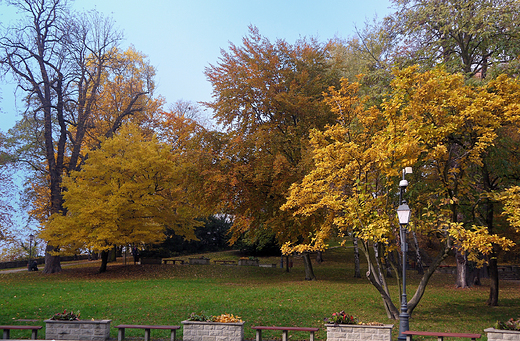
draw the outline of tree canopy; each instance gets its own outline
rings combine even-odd
[[[398,205],[397,186],[400,170],[411,165],[415,170],[415,176],[409,189],[414,216],[412,231],[427,236],[440,236],[441,248],[435,260],[430,265],[408,307],[410,315],[417,305],[434,270],[447,255],[452,245],[468,253],[473,261],[481,261],[480,255],[490,253],[493,242],[507,249],[514,244],[510,240],[488,233],[487,227],[477,225],[463,208],[477,204],[479,199],[471,195],[471,181],[469,177],[472,166],[480,164],[486,150],[492,149],[500,127],[508,117],[516,119],[518,105],[507,101],[518,85],[516,81],[503,77],[482,88],[466,85],[461,74],[450,74],[439,69],[422,73],[415,68],[396,71],[390,96],[383,104],[381,110],[375,107],[365,107],[363,101],[357,97],[358,85],[344,80],[340,89],[332,88],[325,100],[338,115],[339,121],[322,131],[313,130],[311,139],[315,168],[304,177],[301,183],[293,183],[288,201],[282,208],[299,216],[325,214],[326,218],[312,233],[314,237],[310,245],[285,245],[286,249],[325,248],[328,240],[335,236],[354,235],[363,241],[362,248],[369,265],[368,278],[381,294],[390,317],[399,318],[399,305],[392,304],[382,265],[399,258],[388,256],[398,249],[398,227],[395,210]]]
[[[144,245],[162,241],[165,237],[164,231],[167,227],[174,230],[176,234],[190,239],[194,238],[193,228],[198,225],[196,210],[190,206],[181,187],[175,186],[183,180],[178,165],[173,159],[168,146],[158,142],[155,137],[146,138],[135,125],[127,124],[114,137],[103,142],[100,148],[89,151],[89,157],[80,171],[73,171],[63,180],[66,190],[64,194],[66,214],[54,214],[41,234],[43,238],[60,247],[62,252],[86,249],[98,252],[107,250],[118,245]]]
[[[494,67],[503,72],[504,68],[512,67],[516,69],[516,61],[519,51],[518,41],[520,33],[517,23],[520,12],[519,2],[512,0],[438,0],[434,1],[420,0],[392,0],[397,8],[396,14],[386,18],[394,25],[396,32],[400,34],[403,48],[410,57],[417,62],[433,65],[443,63],[453,72],[463,72],[468,76],[478,75],[485,79],[489,68]]]
[[[292,45],[283,40],[272,42],[261,36],[256,28],[251,27],[249,35],[243,39],[242,46],[230,45],[229,52],[223,50],[220,62],[206,69],[206,74],[213,87],[213,101],[205,104],[215,112],[215,117],[226,131],[224,146],[212,171],[217,173],[223,188],[221,192],[225,212],[234,216],[232,229],[235,239],[247,232],[254,237],[255,231],[272,231],[280,242],[306,236],[303,225],[295,223],[293,219],[278,208],[283,204],[290,184],[301,178],[307,169],[306,151],[309,129],[320,128],[333,121],[333,115],[326,109],[321,100],[323,91],[340,79],[335,65],[327,47],[313,40],[301,40]]]

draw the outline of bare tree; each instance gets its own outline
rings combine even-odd
[[[62,180],[63,174],[78,167],[78,159],[92,104],[95,100],[101,74],[113,49],[123,37],[114,29],[112,21],[94,12],[79,17],[69,11],[67,0],[12,0],[7,3],[15,7],[24,15],[17,26],[10,27],[0,39],[0,64],[4,72],[10,73],[17,80],[18,87],[26,93],[26,115],[31,115],[43,139],[43,149],[46,167],[42,167],[47,173],[50,196],[49,214],[63,213]],[[57,272],[61,270],[59,257],[50,254],[57,246],[47,245],[45,273]]]

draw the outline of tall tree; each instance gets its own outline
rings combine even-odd
[[[280,242],[308,237],[305,231],[311,226],[311,220],[299,225],[287,214],[279,210],[284,201],[290,184],[300,179],[306,171],[306,152],[309,129],[316,127],[320,128],[333,121],[333,115],[326,109],[321,101],[323,91],[339,80],[336,66],[330,56],[328,48],[312,40],[301,40],[292,45],[281,39],[273,43],[261,36],[256,28],[251,27],[248,36],[243,39],[242,46],[230,45],[229,52],[223,51],[219,63],[206,68],[206,75],[213,86],[213,101],[205,104],[214,111],[215,120],[226,129],[224,148],[214,168],[218,173],[224,188],[220,194],[225,206],[225,212],[234,216],[232,231],[235,240],[246,231],[254,237],[255,231],[266,230],[275,234]],[[314,279],[312,268],[307,267],[307,279]]]
[[[27,113],[36,117],[41,124],[38,129],[42,136],[50,198],[50,214],[62,212],[62,176],[69,166],[68,161],[75,163],[81,147],[86,120],[83,114],[88,106],[88,100],[82,101],[90,91],[96,92],[96,85],[89,81],[96,82],[104,65],[106,55],[119,40],[120,36],[111,26],[109,21],[101,21],[99,16],[94,16],[83,22],[77,21],[75,16],[68,11],[67,2],[59,0],[13,0],[8,3],[16,7],[24,16],[18,26],[10,27],[0,40],[1,56],[1,64],[4,69],[12,74],[21,89],[26,93]],[[49,273],[61,270],[59,258],[47,254],[44,272]],[[69,124],[77,124],[76,135],[71,140],[71,159],[64,157],[68,148],[67,141],[70,137]],[[79,100],[76,104],[71,106],[71,101],[75,91]],[[55,246],[48,245],[46,250],[53,251]],[[85,63],[89,65],[91,73],[86,72]],[[93,26],[83,25],[88,23]]]
[[[34,188],[35,212],[43,213],[42,209],[48,209],[47,213],[39,215],[43,226],[50,215],[60,212],[64,214],[61,179],[64,174],[79,169],[86,155],[81,151],[84,146],[100,145],[101,141],[113,135],[122,124],[138,113],[143,115],[135,121],[146,122],[162,103],[162,99],[152,99],[154,69],[148,63],[143,55],[130,48],[127,52],[118,51],[117,47],[123,35],[114,28],[113,21],[94,11],[82,14],[70,13],[65,0],[16,0],[9,3],[18,8],[25,16],[20,25],[9,29],[0,41],[2,52],[2,67],[16,78],[20,88],[27,93],[26,101],[27,107],[23,118],[12,131],[13,152],[17,157],[17,161],[24,161],[31,165],[32,169],[40,172],[41,183],[49,190]],[[59,258],[48,253],[46,257],[45,273],[60,271]],[[59,245],[48,245],[49,252]],[[49,204],[44,203],[48,196]]]
[[[366,106],[357,96],[358,86],[344,81],[341,88],[331,90],[325,101],[339,114],[339,122],[322,132],[315,130],[311,133],[315,168],[299,183],[293,185],[287,202],[282,208],[299,216],[311,216],[317,213],[326,215],[324,222],[312,233],[314,245],[324,245],[338,230],[341,237],[351,233],[363,241],[362,246],[369,268],[367,278],[380,293],[389,317],[397,319],[399,315],[398,305],[392,302],[383,265],[393,258],[384,256],[396,251],[399,227],[396,221],[395,209],[398,205],[396,193],[400,170],[406,166],[412,166],[417,170],[409,191],[415,218],[411,226],[413,231],[431,237],[440,237],[439,253],[423,276],[413,296],[407,305],[410,316],[417,306],[433,273],[454,246],[474,261],[481,261],[477,256],[492,252],[491,244],[495,243],[506,248],[512,245],[511,241],[489,233],[485,226],[477,226],[460,217],[465,213],[467,195],[471,188],[467,170],[482,160],[484,152],[492,147],[505,110],[519,112],[512,107],[502,108],[504,95],[494,91],[495,86],[515,89],[515,81],[503,78],[490,88],[474,89],[464,84],[463,77],[438,70],[420,73],[415,67],[396,72],[390,96],[383,104],[382,110]],[[395,278],[399,279],[398,264],[389,263],[395,269]],[[299,247],[287,244],[287,248]]]
[[[403,49],[411,59],[427,67],[443,63],[450,72],[463,72],[468,80],[487,79],[488,75],[495,77],[503,73],[518,75],[519,66],[518,56],[520,51],[519,39],[520,31],[516,23],[520,15],[520,5],[517,1],[507,0],[474,0],[470,1],[448,0],[425,1],[421,0],[394,0],[397,10],[395,14],[387,18],[387,24],[393,26],[396,32],[400,33]],[[482,202],[474,208],[476,223],[485,223],[491,231],[502,229],[493,217],[497,215],[498,204],[492,199],[494,190],[503,190],[502,184],[508,183],[508,175],[492,166],[500,161],[492,161],[493,155],[497,155],[496,150],[483,159],[482,164],[472,170],[471,176],[475,182],[474,192],[480,192]],[[492,280],[489,303],[493,305],[498,304],[498,280],[497,253],[490,256],[490,273]],[[466,278],[462,274],[458,278],[458,285],[466,286]],[[459,262],[458,268],[466,272],[466,266]],[[463,261],[464,257],[456,258]]]
[[[40,235],[54,245],[59,245],[62,252],[75,251],[84,247],[102,253],[101,273],[107,270],[108,250],[115,246],[136,244],[143,245],[162,241],[165,237],[164,230],[168,228],[189,239],[195,239],[193,228],[199,224],[195,219],[199,212],[189,205],[183,186],[183,167],[173,156],[168,145],[159,143],[155,137],[147,138],[135,124],[126,124],[113,137],[104,141],[99,149],[89,151],[89,157],[80,171],[74,171],[64,178],[66,215],[58,214],[53,215],[46,229]]]

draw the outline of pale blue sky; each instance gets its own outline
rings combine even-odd
[[[317,1],[295,0],[141,0],[75,0],[72,7],[77,10],[85,10],[96,9],[104,14],[113,16],[117,25],[125,34],[124,48],[131,45],[148,56],[151,63],[157,70],[157,94],[164,96],[169,104],[181,99],[197,102],[210,100],[212,88],[203,73],[206,66],[217,63],[221,48],[227,49],[230,41],[240,46],[242,38],[248,33],[248,25],[255,25],[263,36],[268,37],[272,41],[281,38],[292,44],[300,37],[314,37],[323,42],[335,37],[346,38],[352,37],[356,26],[363,27],[365,20],[371,20],[376,16],[381,18],[389,13],[391,4],[389,0],[323,0]],[[0,83],[0,96],[4,98],[0,103],[0,130],[5,131],[13,125],[15,121],[12,86]],[[14,12],[6,9],[5,4],[0,4],[0,21],[4,26],[13,18]]]

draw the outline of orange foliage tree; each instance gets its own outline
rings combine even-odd
[[[308,133],[311,128],[321,128],[333,121],[334,115],[322,103],[322,93],[330,85],[339,81],[334,62],[330,57],[327,45],[322,45],[313,40],[301,40],[292,45],[283,40],[272,42],[261,36],[256,28],[251,27],[248,36],[243,39],[242,46],[230,45],[229,52],[223,51],[219,63],[206,68],[206,75],[213,86],[213,101],[204,104],[214,111],[214,118],[224,127],[225,133],[212,135],[221,141],[215,144],[217,149],[212,166],[207,172],[207,187],[210,194],[221,198],[223,212],[233,215],[233,241],[246,233],[252,238],[263,232],[274,233],[280,242],[308,237],[306,231],[312,225],[312,221],[298,222],[279,208],[285,200],[289,186],[303,177],[308,168],[306,156]],[[305,275],[309,279],[315,278],[311,271]]]

